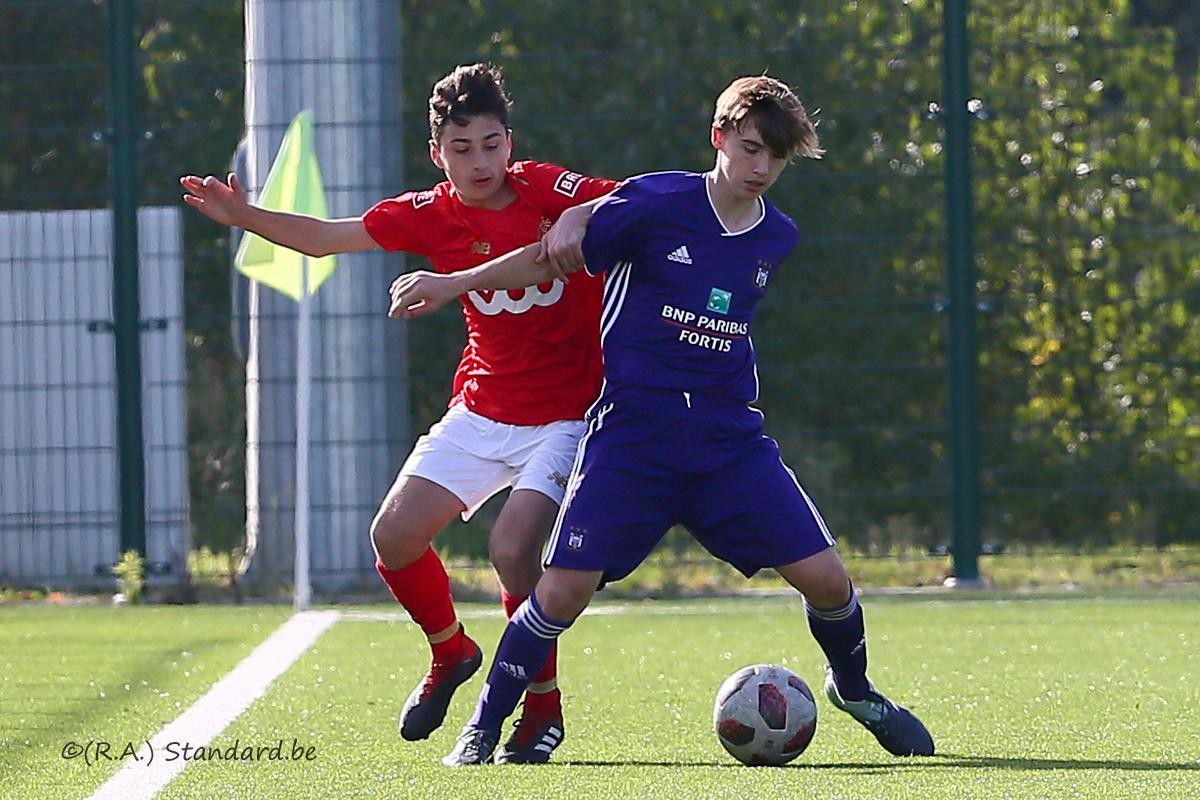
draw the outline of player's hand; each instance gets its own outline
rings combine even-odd
[[[441,307],[458,296],[459,292],[453,276],[424,271],[415,271],[400,275],[392,283],[389,291],[390,297],[389,317],[394,318],[409,319],[425,315]]]
[[[577,206],[564,212],[539,243],[539,251],[535,261],[546,264],[555,277],[568,281],[568,275],[581,269],[584,265],[582,245],[590,215],[583,213]]]
[[[235,175],[230,172],[226,183],[211,175],[202,178],[194,175],[187,175],[180,178],[180,183],[187,192],[183,197],[184,201],[218,223],[229,226],[245,227],[241,224],[249,207],[246,193]]]

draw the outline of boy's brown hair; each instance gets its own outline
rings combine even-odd
[[[741,132],[748,120],[757,129],[764,143],[775,157],[790,158],[797,155],[817,159],[823,155],[814,123],[809,119],[803,104],[787,85],[773,78],[764,75],[737,78],[721,93],[716,102],[713,125],[723,131],[734,130]]]
[[[491,64],[476,63],[469,65],[460,65],[434,85],[429,101],[429,120],[431,139],[437,143],[447,124],[467,125],[473,117],[485,115],[492,116],[508,128],[508,113],[512,102],[508,99],[501,71]]]

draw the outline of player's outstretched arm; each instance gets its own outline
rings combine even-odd
[[[536,261],[540,245],[531,244],[468,270],[447,274],[419,271],[402,274],[391,284],[389,317],[409,319],[426,314],[439,308],[455,298],[472,290],[493,290],[523,288],[555,280],[559,275],[549,263]]]
[[[548,264],[557,276],[565,279],[568,274],[583,268],[584,264],[582,245],[594,209],[611,195],[607,194],[583,204],[565,210],[539,243],[539,250],[536,261]]]
[[[226,182],[210,175],[203,178],[193,175],[180,177],[180,183],[186,191],[184,201],[218,223],[251,231],[273,242],[313,257],[367,250],[377,246],[360,218],[324,220],[309,216],[265,209],[250,203],[236,176],[230,173]]]

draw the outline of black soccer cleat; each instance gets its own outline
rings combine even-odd
[[[493,731],[468,725],[461,732],[452,751],[441,759],[444,766],[451,767],[478,765],[489,763],[499,740],[499,731]]]
[[[467,637],[465,647],[469,655],[458,661],[446,663],[434,662],[422,681],[409,695],[401,715],[399,726],[401,736],[407,741],[424,740],[443,723],[452,697],[457,688],[472,677],[482,664],[482,651],[473,640]]]
[[[543,764],[548,762],[553,751],[557,748],[564,738],[564,729],[563,722],[560,718],[540,719],[523,716],[516,722],[513,734],[495,753],[494,760],[496,764]]]
[[[933,755],[935,748],[932,736],[922,722],[908,710],[898,705],[878,692],[871,685],[866,698],[854,701],[844,700],[839,693],[831,670],[827,667],[824,689],[826,696],[834,706],[847,713],[874,735],[884,749],[896,756]]]

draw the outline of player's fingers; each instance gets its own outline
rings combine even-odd
[[[568,249],[562,251],[558,254],[557,265],[560,270],[565,273],[571,270],[573,265],[573,252]]]
[[[411,319],[423,316],[434,310],[431,304],[422,301],[404,309],[403,314],[403,318],[407,319]]]
[[[538,251],[535,257],[535,263],[541,263],[545,261],[549,258],[549,250],[546,238],[542,238],[538,243]]]
[[[406,280],[393,287],[391,291],[391,296],[393,305],[402,307],[412,302],[412,297],[419,296],[416,290],[416,286],[414,281],[410,280]]]
[[[569,277],[566,271],[563,269],[558,261],[552,258],[547,264],[554,278],[565,282],[569,282]]]
[[[565,275],[569,274],[578,270],[582,264],[582,256],[578,248],[569,248],[560,252],[556,260],[556,267]]]
[[[405,303],[403,297],[393,294],[389,308],[388,316],[394,318],[400,318],[403,314]]]
[[[399,298],[404,297],[412,297],[418,294],[419,283],[411,278],[401,281],[393,290],[393,297]]]

